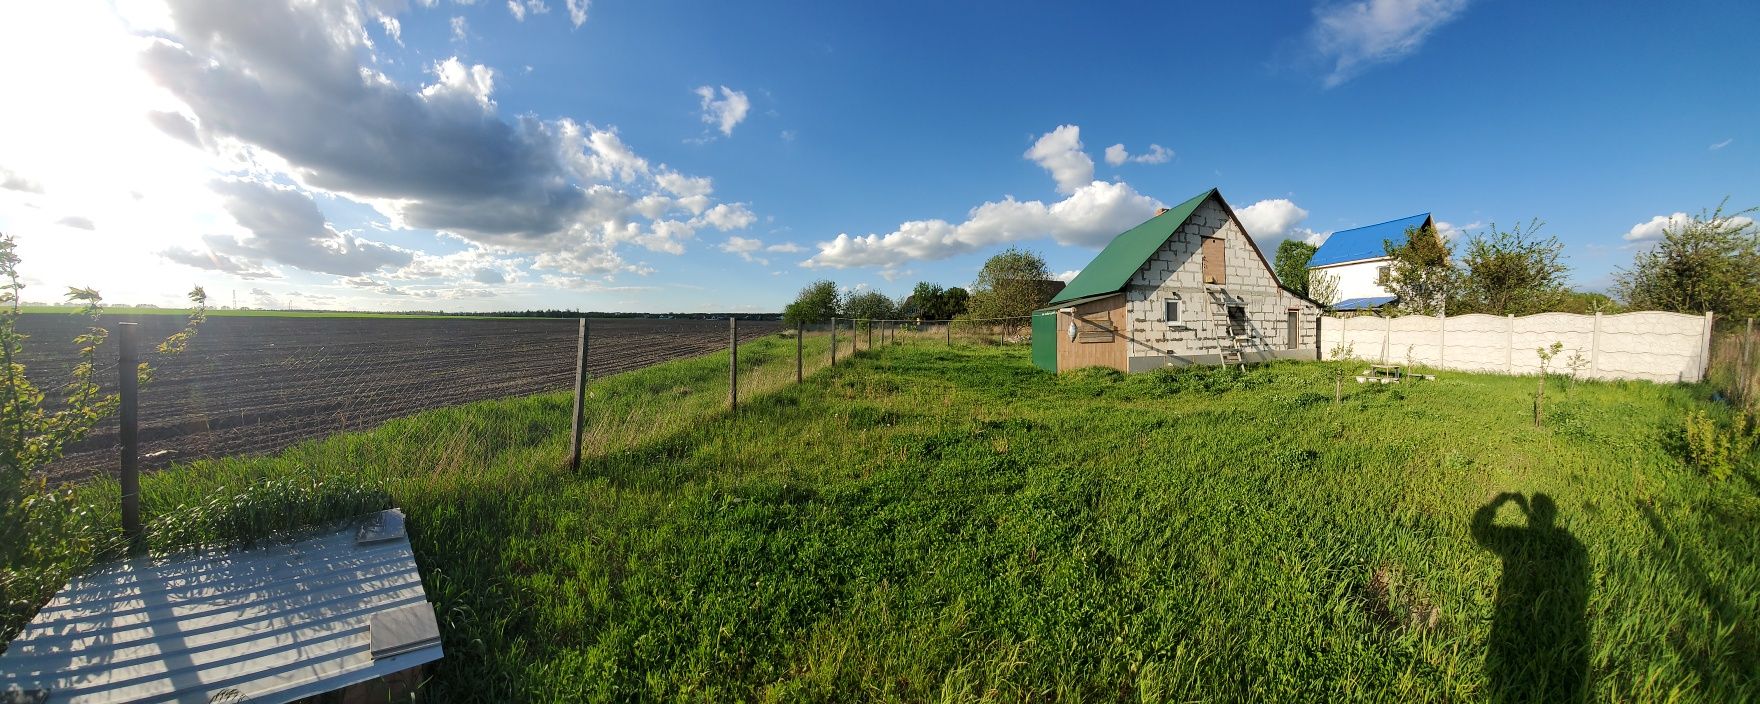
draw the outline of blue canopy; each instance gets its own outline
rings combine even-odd
[[[1393,296],[1378,296],[1374,297],[1363,297],[1348,299],[1329,306],[1330,310],[1339,311],[1371,309],[1394,302],[1397,298]]]

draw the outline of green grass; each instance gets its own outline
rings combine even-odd
[[[1760,698],[1760,576],[1755,557],[1760,501],[1752,461],[1721,484],[1685,467],[1668,448],[1686,411],[1711,407],[1702,388],[1599,382],[1550,388],[1547,427],[1532,426],[1533,379],[1445,373],[1437,381],[1366,387],[1347,382],[1342,405],[1332,405],[1334,364],[1304,363],[1125,376],[1096,370],[1056,376],[1030,368],[1025,347],[884,347],[793,385],[793,341],[770,337],[742,348],[749,400],[737,416],[725,412],[726,356],[674,362],[594,383],[586,470],[566,472],[566,393],[445,409],[296,447],[273,457],[203,461],[146,478],[147,514],[168,517],[156,541],[221,540],[391,502],[406,509],[425,584],[442,620],[447,656],[426,689],[436,700],[949,701],[1531,700],[1738,701]],[[1475,540],[1474,517],[1506,491],[1556,502],[1555,529],[1528,531],[1514,504],[1477,532],[1505,558]],[[824,338],[812,339],[812,356],[823,364]],[[113,502],[113,484],[86,489]]]

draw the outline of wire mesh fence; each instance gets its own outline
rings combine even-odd
[[[391,419],[462,403],[569,390],[575,383],[579,323],[575,319],[216,316],[207,320],[187,352],[166,358],[151,354],[151,345],[183,326],[177,315],[106,315],[98,324],[113,329],[118,322],[135,322],[141,354],[156,370],[139,397],[139,465],[145,472],[199,459],[273,452],[306,440],[374,427]],[[719,385],[706,380],[653,391],[653,403],[663,405],[686,394],[753,397],[880,345],[997,345],[1026,343],[1031,336],[1024,317],[970,320],[839,319],[800,327],[801,344],[742,349],[735,374]],[[587,378],[596,379],[676,359],[728,353],[731,341],[727,319],[591,319]],[[22,315],[19,329],[30,337],[19,360],[50,394],[78,361],[71,339],[92,324],[70,315]],[[45,470],[56,482],[115,475],[119,462],[119,422],[112,416]],[[774,334],[793,339],[795,330],[776,320],[738,320],[736,336],[743,345]],[[119,379],[115,350],[101,353],[96,376],[111,393]],[[595,422],[595,406],[589,402],[582,407],[586,432],[613,424]]]
[[[1738,324],[1726,326],[1726,330],[1714,335],[1706,381],[1729,401],[1751,411],[1760,410],[1760,333],[1756,332],[1752,318]]]
[[[212,317],[186,352],[174,357],[154,357],[147,348],[182,325],[182,317],[169,315],[104,316],[99,325],[113,328],[116,322],[137,322],[143,357],[156,367],[151,381],[140,393],[140,450],[142,467],[148,470],[195,459],[276,451],[306,439],[375,426],[389,419],[461,403],[568,390],[575,380],[577,321],[560,319]],[[598,378],[667,361],[725,351],[728,342],[726,319],[598,319],[590,322],[594,331],[588,373]],[[29,335],[22,360],[34,379],[52,393],[77,361],[71,339],[91,323],[66,315],[25,315],[20,330]],[[111,417],[47,469],[53,479],[68,480],[114,472],[118,462],[118,422]],[[740,337],[751,339],[780,332],[780,321],[741,320]],[[115,351],[101,354],[98,375],[109,393],[117,382]]]

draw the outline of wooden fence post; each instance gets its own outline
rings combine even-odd
[[[1320,361],[1324,360],[1322,335],[1323,329],[1322,321],[1324,316],[1316,316],[1314,323],[1314,333],[1315,343],[1316,361]]]
[[[738,389],[737,384],[737,349],[738,345],[737,332],[737,318],[730,316],[729,321],[730,349],[730,397],[730,411],[737,412]]]
[[[838,347],[837,335],[838,327],[837,319],[834,315],[831,319],[830,354],[831,366],[835,367]]]
[[[804,339],[803,340],[804,330],[802,322],[797,322],[796,332],[797,346],[797,385],[804,380],[803,369]]]
[[[950,349],[953,344],[952,332],[953,320],[949,319],[946,323],[946,337],[947,345]]]
[[[140,508],[140,491],[138,457],[138,358],[136,344],[137,323],[124,322],[118,324],[117,336],[119,376],[120,454],[120,480],[122,525],[132,553],[146,547]]]
[[[571,437],[571,450],[569,464],[571,471],[578,471],[581,459],[584,429],[584,400],[587,375],[589,340],[589,332],[587,318],[580,318],[578,327],[577,348],[577,366],[575,381]]]
[[[872,350],[874,343],[874,321],[870,319],[866,321],[866,331],[867,341],[869,345],[869,349]]]

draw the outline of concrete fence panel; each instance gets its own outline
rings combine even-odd
[[[1563,347],[1550,365],[1557,373],[1570,373],[1571,359],[1579,360],[1579,375],[1585,378],[1634,379],[1665,383],[1702,380],[1706,369],[1711,317],[1662,312],[1641,312],[1616,315],[1586,315],[1567,313],[1545,313],[1520,317],[1475,314],[1442,318],[1429,316],[1321,318],[1322,356],[1329,359],[1342,357],[1470,371],[1537,375],[1541,366],[1537,351],[1560,342]]]
[[[1509,341],[1510,321],[1509,317],[1478,314],[1449,317],[1442,321],[1447,341],[1446,357],[1439,367],[1472,371],[1506,373],[1511,359]]]

